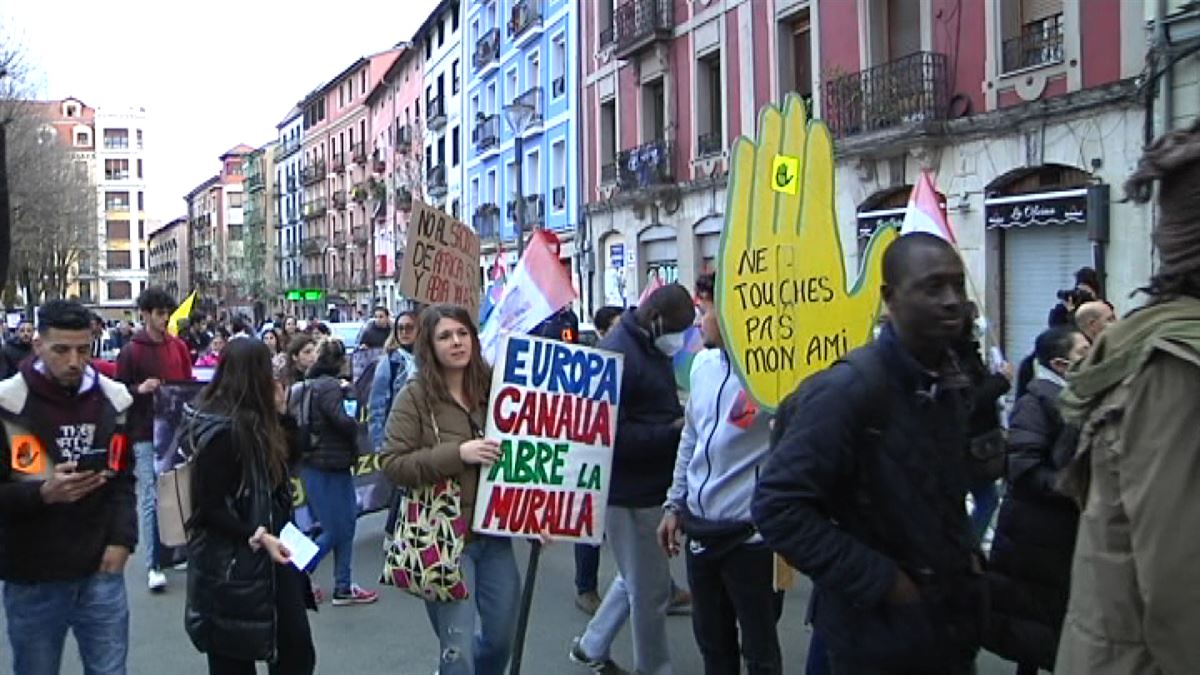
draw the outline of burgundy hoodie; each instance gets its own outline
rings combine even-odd
[[[117,380],[128,385],[135,402],[130,412],[128,428],[131,442],[153,441],[153,394],[138,394],[136,390],[141,383],[151,378],[157,378],[165,382],[192,379],[192,367],[188,345],[178,338],[167,333],[161,342],[155,342],[145,330],[139,330],[132,338],[131,342],[122,348],[117,360]]]

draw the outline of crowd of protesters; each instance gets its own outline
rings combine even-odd
[[[635,308],[597,311],[598,348],[622,354],[624,367],[606,518],[606,544],[619,572],[602,594],[595,578],[597,547],[576,548],[578,606],[592,617],[562,659],[597,673],[624,673],[610,649],[628,622],[637,674],[673,673],[665,616],[685,605],[707,675],[800,673],[801,664],[784,664],[777,627],[785,596],[775,584],[778,556],[813,582],[808,673],[921,675],[973,673],[981,648],[1013,661],[1019,675],[1045,670],[1078,675],[1200,672],[1200,539],[1188,535],[1200,526],[1200,438],[1190,425],[1200,393],[1200,129],[1198,125],[1155,141],[1126,187],[1131,199],[1147,201],[1157,185],[1159,270],[1143,290],[1149,302],[1118,320],[1095,270],[1081,268],[1017,371],[984,354],[987,326],[967,297],[964,264],[952,244],[928,233],[901,236],[884,252],[881,290],[886,317],[873,340],[800,384],[771,416],[750,399],[724,346],[715,305],[716,274],[703,275],[692,293],[676,283],[658,288]],[[354,583],[355,494],[351,474],[361,420],[396,492],[387,526],[390,535],[404,492],[450,486],[470,523],[481,469],[499,460],[501,447],[484,432],[492,378],[469,310],[447,304],[397,314],[377,307],[352,346],[333,338],[327,325],[282,316],[257,327],[241,315],[215,322],[200,312],[169,328],[176,299],[152,287],[138,298],[139,328],[122,324],[113,333],[76,301],[52,300],[13,328],[0,355],[0,576],[15,673],[57,673],[67,630],[74,632],[87,673],[124,674],[129,641],[129,614],[123,571],[140,540],[149,590],[165,588],[157,539],[152,400],[158,387],[212,369],[207,384],[187,407],[177,437],[192,459],[193,516],[188,520],[186,634],[207,659],[210,673],[250,673],[263,660],[278,674],[312,674],[318,660],[306,613],[325,598],[311,571],[325,555],[333,553],[332,605],[371,604],[379,595]],[[512,655],[521,579],[510,538],[467,532],[453,574],[469,592],[425,599],[442,675],[501,675]],[[321,526],[316,557],[305,572],[294,568],[280,532],[292,519],[292,477],[298,475]],[[705,344],[691,365],[691,395],[681,403],[671,362],[694,326]],[[551,317],[547,335],[578,336],[578,319],[564,311]],[[356,394],[349,355],[359,349],[376,353]],[[690,595],[671,580],[668,559],[684,554]],[[1012,414],[1000,413],[1013,388]]]

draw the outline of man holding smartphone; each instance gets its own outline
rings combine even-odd
[[[129,616],[123,569],[137,541],[134,487],[125,432],[125,417],[134,400],[125,387],[97,373],[90,364],[91,350],[90,312],[76,302],[57,300],[45,304],[38,313],[38,334],[34,341],[35,358],[23,362],[18,375],[0,383],[0,578],[5,582],[3,596],[15,673],[58,673],[67,629],[73,630],[86,672],[107,675],[124,674],[128,648]]]

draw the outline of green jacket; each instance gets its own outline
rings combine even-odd
[[[1070,599],[1054,672],[1071,675],[1123,675],[1200,673],[1200,508],[1200,434],[1195,423],[1200,413],[1200,299],[1180,298],[1145,308],[1109,328],[1070,377],[1063,395],[1064,418],[1080,425],[1081,436],[1075,459],[1090,470],[1073,561]]]

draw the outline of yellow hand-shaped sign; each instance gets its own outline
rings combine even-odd
[[[852,286],[848,283],[835,213],[833,148],[829,130],[821,120],[808,121],[802,99],[790,94],[783,112],[770,104],[760,112],[757,143],[739,137],[732,149],[726,221],[721,242],[717,302],[725,345],[751,396],[763,407],[772,411],[807,376],[820,370],[868,340],[879,308],[882,252],[897,234],[891,227],[875,232],[864,254],[863,272]]]

